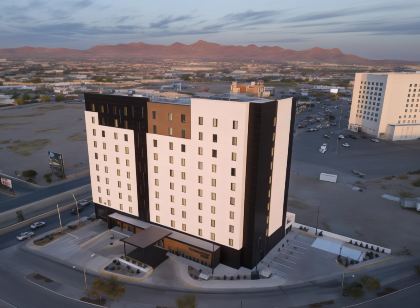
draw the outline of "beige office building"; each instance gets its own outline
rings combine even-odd
[[[355,77],[352,103],[349,121],[349,130],[363,132],[375,137],[394,141],[401,140],[410,140],[420,138],[420,73],[357,73]]]

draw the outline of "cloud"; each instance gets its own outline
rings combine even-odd
[[[150,23],[150,28],[166,29],[167,28],[171,25],[178,22],[192,19],[192,17],[187,15],[181,15],[179,16],[168,16],[161,19],[157,21]]]
[[[79,9],[83,9],[88,7],[92,5],[93,3],[93,1],[91,0],[78,0],[80,1],[75,1],[77,2],[71,4],[72,7]]]

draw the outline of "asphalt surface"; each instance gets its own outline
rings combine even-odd
[[[0,212],[2,212],[22,206],[27,204],[47,198],[73,189],[86,185],[90,183],[90,176],[86,176],[76,179],[62,182],[55,185],[50,186],[46,187],[41,187],[31,192],[14,197],[10,198],[10,197],[6,200],[0,200]]]

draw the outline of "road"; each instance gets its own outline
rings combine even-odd
[[[62,182],[55,185],[45,187],[41,187],[28,193],[23,194],[14,198],[8,198],[8,200],[1,200],[0,212],[2,212],[22,206],[30,203],[50,197],[76,188],[86,185],[90,183],[90,177],[88,176],[83,177],[72,180]]]

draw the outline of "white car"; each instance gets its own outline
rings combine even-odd
[[[338,139],[344,139],[345,138],[343,134],[342,136],[341,133],[338,137]]]
[[[34,230],[38,228],[42,227],[46,225],[46,222],[40,221],[38,222],[36,222],[30,225],[30,228]]]
[[[20,234],[16,237],[19,241],[22,241],[31,237],[34,235],[34,232],[24,232]]]
[[[319,152],[323,154],[327,151],[327,144],[325,143],[320,147]]]
[[[379,143],[379,140],[375,138],[373,138],[371,139],[369,140],[375,143]]]
[[[347,143],[343,143],[342,146],[347,148],[351,146]]]

